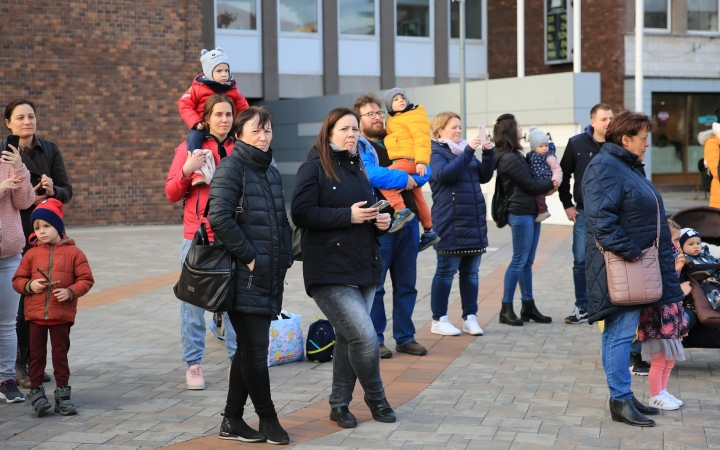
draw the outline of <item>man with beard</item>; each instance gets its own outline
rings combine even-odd
[[[371,315],[377,333],[381,358],[392,358],[392,351],[384,345],[384,334],[387,323],[384,304],[384,282],[389,269],[393,287],[393,337],[396,342],[396,351],[421,356],[427,354],[427,349],[415,341],[415,328],[412,320],[412,316],[417,297],[415,286],[417,274],[417,254],[431,245],[420,243],[419,226],[417,217],[395,233],[387,233],[379,239],[384,268],[381,283],[377,287]],[[363,137],[357,145],[371,184],[376,190],[377,198],[383,198],[378,189],[399,189],[406,205],[410,210],[417,214],[416,207],[411,190],[426,183],[430,176],[429,168],[425,176],[409,175],[404,172],[386,168],[392,164],[382,140],[385,136],[384,117],[380,101],[373,93],[361,95],[353,105],[354,110],[360,118],[360,130]]]

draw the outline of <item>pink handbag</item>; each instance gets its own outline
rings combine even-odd
[[[661,271],[659,263],[660,215],[659,204],[655,193],[651,191],[655,198],[657,210],[657,225],[656,238],[652,246],[644,249],[639,257],[635,260],[630,262],[626,261],[621,257],[609,251],[605,251],[596,240],[596,245],[604,255],[607,277],[608,290],[611,302],[618,306],[629,306],[653,303],[661,298],[663,293]]]

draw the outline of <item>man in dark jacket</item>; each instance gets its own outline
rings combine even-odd
[[[393,337],[396,341],[396,351],[421,356],[427,354],[427,349],[415,341],[415,328],[411,318],[417,298],[417,291],[415,287],[417,271],[416,265],[420,244],[418,219],[416,218],[395,233],[388,233],[379,238],[383,267],[381,282],[377,287],[371,314],[371,318],[377,333],[381,358],[392,358],[392,351],[384,345],[384,334],[387,324],[384,303],[384,282],[389,269],[393,285]],[[369,178],[378,198],[383,198],[378,189],[402,189],[401,194],[406,205],[417,216],[416,206],[411,190],[424,184],[430,178],[430,171],[423,177],[409,175],[401,171],[388,169],[392,162],[389,158],[383,142],[385,131],[380,102],[372,93],[360,96],[353,105],[355,111],[360,117],[360,132],[372,144],[372,148],[366,148],[361,140],[358,147]]]
[[[564,320],[568,324],[576,324],[588,322],[585,268],[585,249],[586,221],[584,210],[582,191],[583,176],[588,165],[594,156],[598,155],[605,140],[605,133],[608,125],[613,116],[610,106],[601,102],[592,108],[590,114],[590,125],[585,128],[584,132],[570,138],[560,163],[563,173],[563,180],[559,187],[559,196],[569,220],[573,222],[573,254],[574,258],[573,275],[575,290],[575,308],[573,313]],[[570,178],[574,176],[574,184],[572,194],[570,188]]]

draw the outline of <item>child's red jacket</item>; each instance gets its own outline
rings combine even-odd
[[[26,321],[48,321],[74,323],[77,310],[77,300],[89,291],[95,282],[85,254],[76,246],[74,240],[66,238],[55,244],[46,244],[36,243],[34,247],[26,252],[12,280],[12,284],[15,291],[25,296],[24,312]],[[42,269],[53,281],[60,281],[53,289],[49,287],[39,294],[33,293],[29,290],[29,285],[32,280],[45,279],[38,269]],[[51,292],[57,288],[66,288],[70,290],[70,299],[60,303]]]
[[[247,101],[237,88],[235,79],[231,77],[230,84],[224,84],[209,80],[201,72],[194,80],[191,86],[181,97],[178,102],[179,112],[181,117],[187,125],[189,129],[194,129],[197,124],[202,121],[202,116],[206,101],[212,95],[216,93],[221,93],[226,95],[234,103],[235,115],[250,107]]]

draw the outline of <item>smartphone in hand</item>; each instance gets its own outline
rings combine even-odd
[[[390,206],[390,202],[387,200],[381,200],[376,203],[373,205],[369,207],[372,208],[378,208],[379,211],[381,211],[387,207]]]
[[[480,145],[481,147],[488,141],[487,136],[486,127],[481,125],[482,126],[478,126],[478,130],[480,141]]]
[[[19,135],[15,135],[11,134],[7,136],[6,146],[4,150],[7,151],[12,152],[10,145],[12,145],[16,148],[19,149],[19,145],[20,137]]]

